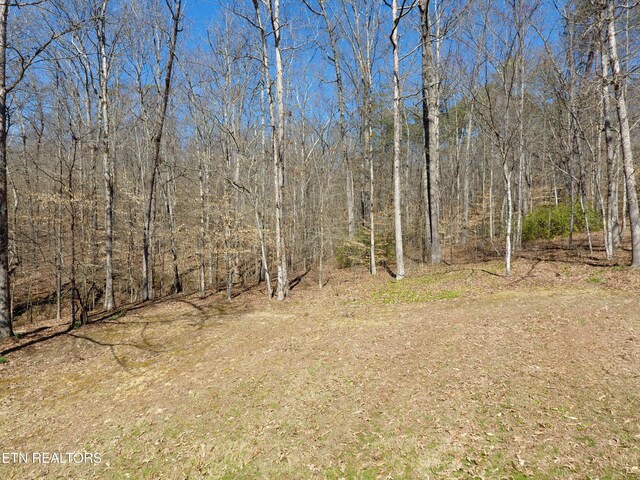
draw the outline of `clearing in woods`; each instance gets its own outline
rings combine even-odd
[[[214,295],[203,301],[194,296],[177,297],[11,352],[0,367],[0,446],[4,452],[100,452],[101,464],[0,464],[1,478],[130,478],[135,479],[230,478],[640,478],[640,272],[621,267],[605,268],[575,263],[518,259],[511,279],[504,279],[502,261],[437,268],[414,266],[401,284],[382,274],[373,279],[359,269],[331,272],[326,286],[320,291],[309,273],[285,303],[265,302],[262,291],[249,291],[229,303]]]

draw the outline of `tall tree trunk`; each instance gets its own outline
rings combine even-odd
[[[231,206],[229,182],[228,182],[230,170],[230,154],[228,141],[224,140],[225,164],[225,175],[228,180],[224,182],[223,191],[225,213],[223,214],[224,230],[224,245],[225,267],[225,281],[226,295],[228,300],[232,300],[233,280],[232,255],[231,252],[232,246],[231,211]]]
[[[466,131],[465,163],[463,168],[462,207],[461,236],[461,241],[464,246],[466,244],[468,237],[468,221],[469,217],[470,189],[471,159],[472,128],[473,124],[473,103],[471,103],[469,112],[468,113],[468,119]]]
[[[508,161],[505,154],[503,161],[503,173],[505,185],[505,191],[506,199],[505,206],[506,210],[505,215],[506,230],[505,241],[505,253],[506,273],[506,277],[510,277],[511,272],[512,234],[512,215],[513,205],[511,187],[511,175],[512,173],[508,167]]]
[[[491,243],[493,244],[494,234],[494,206],[493,183],[494,185],[493,178],[493,167],[489,159],[489,197],[488,201],[489,205],[489,238]]]
[[[160,157],[161,144],[171,88],[172,76],[177,44],[178,35],[181,30],[180,23],[182,16],[182,0],[173,0],[172,4],[166,3],[170,8],[172,19],[172,28],[163,87],[160,93],[161,97],[161,102],[152,140],[151,159],[151,168],[144,219],[143,232],[143,258],[141,300],[146,301],[153,297],[153,279],[151,261],[152,228],[154,200]]]
[[[620,129],[621,146],[627,196],[632,245],[632,267],[640,267],[640,212],[637,193],[629,123],[626,104],[624,80],[621,70],[617,50],[615,24],[615,6],[613,0],[606,0],[605,5],[607,9],[607,32],[609,56],[609,60],[612,72],[616,108]]]
[[[420,236],[423,238],[422,261],[425,263],[427,251],[431,249],[431,231],[430,227],[431,223],[430,219],[429,202],[429,173],[428,169],[429,165],[427,161],[421,161],[421,188],[422,186],[421,197],[422,205],[421,214],[423,217],[422,221],[424,224],[424,234]],[[424,139],[425,151],[427,151],[428,139],[428,128],[424,128]],[[426,112],[423,107],[423,119]],[[427,158],[428,154],[425,154],[425,159]]]
[[[172,271],[173,281],[171,289],[171,293],[181,293],[183,290],[181,279],[179,272],[178,257],[178,249],[176,235],[176,224],[174,211],[175,207],[175,198],[174,167],[170,167],[164,187],[165,202],[169,232],[169,237],[172,260]]]
[[[607,259],[612,260],[617,240],[619,234],[618,215],[618,168],[610,114],[610,96],[609,85],[610,81],[609,68],[609,60],[607,51],[603,41],[600,46],[601,51],[602,71],[603,78],[602,85],[602,128],[604,135],[606,151],[607,179],[606,240],[606,253]]]
[[[206,220],[207,200],[205,185],[206,181],[205,176],[205,171],[203,163],[203,154],[198,146],[197,150],[199,186],[200,200],[200,221],[199,240],[198,244],[199,250],[198,254],[199,264],[199,290],[200,298],[204,298],[206,289],[205,264],[206,225]]]
[[[260,243],[260,247],[262,270],[262,276],[265,281],[267,289],[267,295],[270,300],[273,296],[273,291],[269,269],[268,255],[263,217],[264,213],[263,206],[259,203],[259,198],[266,199],[265,192],[266,165],[268,164],[266,157],[267,148],[266,135],[266,124],[265,119],[266,115],[265,98],[265,92],[269,87],[261,88],[261,140],[262,152],[265,156],[264,161],[260,163],[260,167],[257,174],[260,179],[259,183],[256,177],[254,192],[254,205],[256,225]]]
[[[567,54],[567,60],[569,68],[568,90],[568,103],[567,107],[568,111],[568,133],[567,143],[568,153],[567,158],[569,163],[568,174],[568,179],[570,187],[570,224],[568,244],[572,246],[575,223],[575,206],[576,200],[574,167],[581,162],[580,154],[578,150],[578,142],[577,138],[578,134],[576,98],[576,78],[574,54],[574,47],[575,39],[573,23],[569,23],[569,46]]]
[[[363,145],[365,156],[365,164],[368,165],[369,173],[369,196],[368,201],[370,249],[369,250],[369,266],[370,274],[374,275],[377,273],[375,243],[375,227],[374,204],[374,172],[375,174],[373,159],[372,132],[372,120],[371,77],[368,76],[364,86],[365,94],[363,101],[365,105],[364,112],[364,138]]]
[[[264,236],[264,224],[259,209],[257,198],[257,195],[256,197],[254,205],[256,226],[260,243],[261,265],[264,275],[267,291],[268,298],[272,298],[273,292],[269,270],[266,243]]]
[[[82,301],[79,290],[77,286],[77,271],[76,248],[76,202],[74,196],[74,170],[77,157],[78,139],[74,133],[73,137],[72,158],[68,173],[68,181],[67,192],[69,205],[70,235],[70,269],[69,267],[71,299],[70,301],[71,313],[71,319],[69,329],[76,328],[77,308],[77,302],[82,305]],[[88,317],[84,314],[84,310],[81,305],[81,313],[80,325],[86,325]]]
[[[6,69],[7,31],[9,0],[0,0],[0,338],[13,336],[11,304],[11,293],[9,267],[9,238],[8,231],[9,227],[8,210],[7,156],[7,102]]]
[[[108,311],[115,309],[115,302],[113,280],[113,223],[114,201],[114,179],[115,171],[110,150],[110,124],[108,90],[109,70],[106,40],[106,15],[108,0],[103,0],[97,22],[97,33],[100,63],[99,70],[100,96],[101,138],[104,174],[105,196],[105,285],[104,309]]]
[[[62,277],[64,264],[63,249],[63,232],[62,228],[63,202],[63,153],[62,146],[58,145],[59,167],[59,182],[56,201],[55,216],[55,260],[56,294],[56,320],[60,322],[62,318]]]
[[[287,260],[285,244],[284,203],[285,165],[284,167],[285,140],[284,82],[281,46],[280,0],[271,0],[270,7],[270,12],[274,38],[276,77],[277,125],[276,130],[277,143],[274,147],[274,175],[275,197],[276,229],[277,290],[277,299],[282,301],[288,293]]]
[[[262,46],[262,57],[263,73],[268,94],[269,111],[273,131],[272,135],[274,176],[276,239],[276,254],[277,282],[276,293],[278,300],[283,301],[288,292],[286,252],[285,250],[284,233],[284,120],[285,116],[284,105],[283,67],[282,63],[279,0],[274,0],[269,5],[269,10],[274,36],[276,63],[276,69],[275,96],[271,80],[267,42],[267,35],[263,23],[258,0],[253,0],[254,8],[256,16],[257,26],[260,31]]]
[[[525,190],[524,181],[525,183],[525,153],[524,130],[524,101],[525,97],[524,86],[525,65],[524,50],[524,26],[520,25],[518,29],[518,48],[519,52],[518,57],[519,68],[518,77],[519,83],[518,88],[519,92],[518,113],[518,201],[517,222],[515,240],[515,248],[520,249],[522,241],[522,223],[524,210],[526,205],[524,200]],[[520,8],[522,8],[522,2],[519,2]]]
[[[437,67],[434,57],[429,6],[429,0],[419,0],[419,6],[421,17],[422,67],[421,73],[422,83],[423,124],[425,144],[425,155],[427,183],[427,209],[429,213],[429,242],[431,253],[431,264],[439,264],[442,259],[439,228],[440,200],[439,181],[439,124]]]
[[[405,275],[403,251],[402,224],[401,185],[401,163],[400,152],[401,130],[400,105],[399,53],[398,30],[402,12],[398,12],[397,0],[393,0],[392,7],[392,12],[393,28],[391,36],[391,40],[393,51],[393,118],[394,122],[393,157],[394,197],[394,221],[396,264],[396,279],[401,280]]]

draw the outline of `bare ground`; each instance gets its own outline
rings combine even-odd
[[[1,478],[241,478],[640,478],[640,272],[621,267],[602,267],[562,261],[545,261],[540,257],[517,260],[511,280],[503,277],[499,261],[435,268],[415,266],[401,284],[383,274],[371,279],[364,270],[334,271],[321,291],[310,273],[283,304],[266,301],[260,291],[251,291],[228,303],[216,295],[203,300],[188,295],[140,309],[4,354],[8,363],[0,364],[0,451],[101,452],[101,464],[0,464]]]

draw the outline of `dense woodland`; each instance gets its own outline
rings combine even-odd
[[[490,0],[486,2],[421,0],[250,0],[209,2],[192,0],[1,0],[0,11],[0,336],[12,335],[12,319],[48,302],[71,327],[88,322],[89,313],[185,291],[202,295],[224,288],[229,298],[248,285],[261,284],[266,298],[286,299],[292,279],[310,271],[321,288],[327,266],[367,265],[372,275],[384,265],[401,281],[407,261],[441,263],[453,248],[483,248],[504,259],[508,277],[512,256],[529,240],[586,232],[590,247],[596,240],[609,260],[630,232],[633,266],[640,266],[640,219],[634,170],[637,159],[639,10],[637,4],[605,0]]]

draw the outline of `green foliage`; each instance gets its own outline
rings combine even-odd
[[[122,309],[109,316],[108,321],[115,321],[125,316],[127,312],[125,309]]]
[[[369,261],[370,241],[370,230],[361,227],[354,239],[347,239],[337,246],[335,250],[336,261],[339,268],[346,268],[357,265],[368,265]],[[393,257],[395,246],[390,236],[377,232],[375,235],[376,259],[376,264],[381,264],[388,263],[389,259]]]
[[[462,293],[458,290],[448,290],[426,291],[417,287],[416,282],[404,281],[390,281],[381,289],[373,292],[372,297],[377,301],[387,304],[425,303],[440,300],[453,299],[458,298]]]
[[[0,364],[3,364],[8,362],[8,359],[6,357],[0,356]]]
[[[522,231],[522,240],[526,242],[541,239],[551,239],[557,237],[568,236],[570,231],[571,208],[571,204],[559,204],[558,206],[552,205],[541,205],[537,207],[523,218]],[[585,215],[583,213],[579,203],[574,204],[574,232],[582,232],[586,231]],[[588,206],[586,212],[589,223],[589,227],[591,231],[597,231],[601,229],[601,216],[592,206]]]

